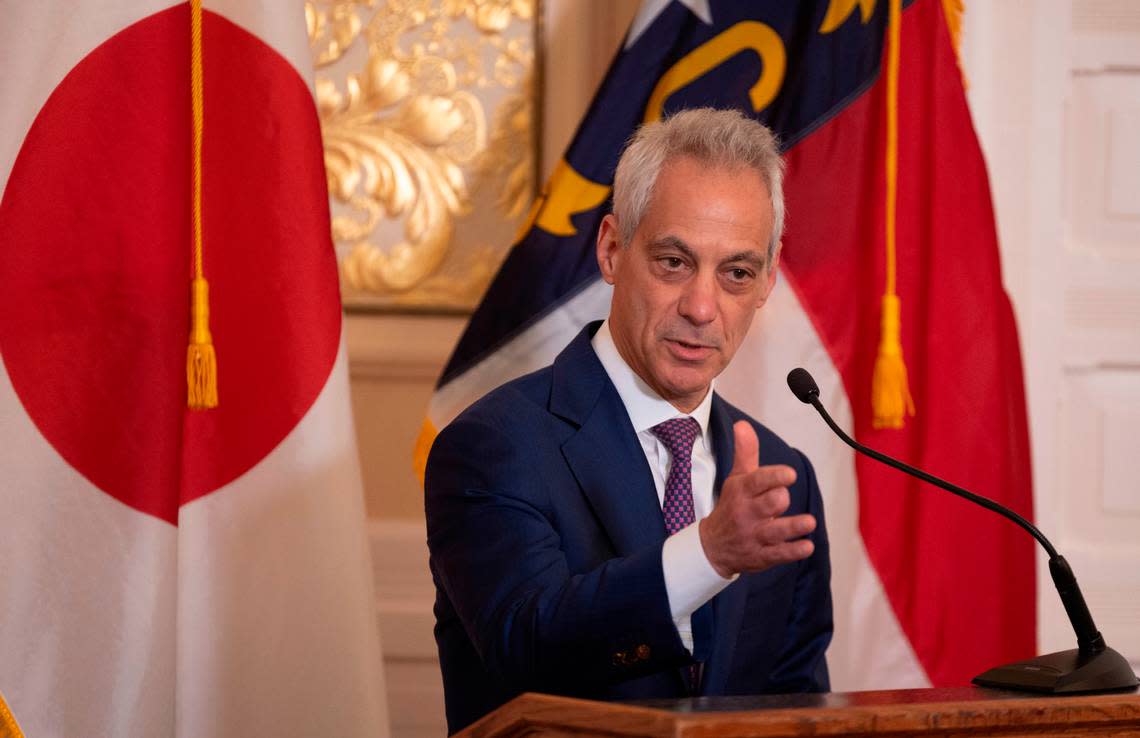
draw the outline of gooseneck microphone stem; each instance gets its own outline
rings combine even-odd
[[[1012,521],[1032,535],[1048,553],[1050,573],[1077,637],[1079,653],[1085,658],[1094,656],[1106,650],[1105,641],[1096,627],[1070,566],[1040,531],[1022,516],[991,499],[978,495],[863,445],[854,440],[837,425],[819,400],[819,389],[811,375],[805,369],[797,368],[788,374],[789,387],[799,400],[814,407],[836,435],[855,450],[883,463],[975,503]],[[1136,676],[1128,669],[1127,675],[1120,677],[1136,683]]]
[[[849,446],[879,461],[980,505],[1009,519],[1027,531],[1044,547],[1051,559],[1058,558],[1058,553],[1049,541],[1033,524],[1017,513],[986,497],[971,492],[861,444],[850,437],[836,424],[817,397],[811,397],[810,402],[821,415],[830,428]]]

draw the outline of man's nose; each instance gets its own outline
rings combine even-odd
[[[714,275],[698,274],[688,281],[678,303],[678,310],[681,315],[695,325],[702,325],[713,321],[716,316],[716,295],[717,287]]]

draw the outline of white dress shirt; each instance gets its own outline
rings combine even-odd
[[[716,465],[709,424],[712,392],[711,386],[700,404],[688,415],[697,421],[701,431],[693,444],[691,472],[695,522],[666,539],[662,555],[665,585],[672,616],[682,642],[691,653],[693,646],[691,615],[736,578],[722,578],[708,561],[699,537],[698,522],[712,512]],[[617,351],[606,320],[592,339],[592,346],[621,399],[629,416],[650,467],[659,502],[663,506],[665,485],[672,461],[668,448],[652,431],[653,427],[667,420],[686,416],[661,397],[632,370]]]

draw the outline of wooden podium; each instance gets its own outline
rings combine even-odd
[[[943,736],[980,735],[1021,736],[1067,735],[1140,736],[1140,697],[1136,690],[1108,695],[1053,697],[972,687],[949,689],[926,689],[824,694],[658,700],[624,704],[596,702],[538,694],[523,694],[458,734],[487,738],[505,736],[570,736],[731,738],[749,736]]]

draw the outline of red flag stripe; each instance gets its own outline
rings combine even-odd
[[[902,302],[902,340],[918,414],[903,431],[873,430],[870,393],[884,275],[884,174],[885,80],[790,152],[787,198],[790,216],[783,261],[788,276],[841,375],[854,412],[857,438],[1032,516],[1028,438],[1019,348],[1011,308],[1002,287],[997,241],[985,168],[972,126],[955,57],[938,0],[916,0],[903,16],[899,103],[898,292]],[[988,666],[1031,656],[1035,650],[1034,542],[1004,519],[859,457],[860,532],[902,627],[934,686],[962,684]]]

